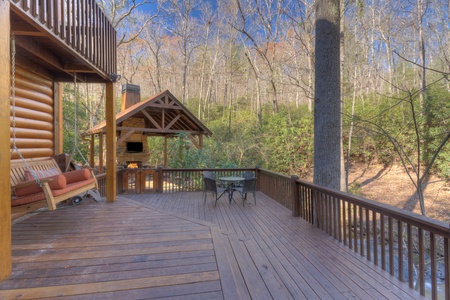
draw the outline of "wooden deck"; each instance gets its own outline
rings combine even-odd
[[[419,294],[381,269],[353,252],[301,219],[292,217],[291,212],[261,193],[257,193],[257,204],[228,203],[225,199],[220,199],[216,208],[210,198],[204,206],[202,193],[192,193],[129,195],[120,197],[116,203],[98,203],[86,201],[75,207],[37,214],[13,225],[13,276],[0,284],[0,299],[51,299],[59,297],[65,299],[152,299],[156,298],[189,299],[423,299]]]

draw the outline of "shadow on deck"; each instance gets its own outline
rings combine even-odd
[[[263,194],[257,192],[257,204],[246,204],[244,208],[237,195],[238,203],[229,204],[225,199],[220,199],[216,208],[210,198],[204,206],[202,192],[128,195],[120,197],[116,203],[91,203],[87,201],[76,207],[36,214],[13,225],[13,276],[0,284],[0,299],[43,299],[60,297],[66,299],[147,299],[168,297],[174,299],[422,299],[419,294],[389,274],[301,219],[292,217],[290,211]]]

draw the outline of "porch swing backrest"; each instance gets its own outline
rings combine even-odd
[[[38,158],[36,159],[27,159],[28,164],[31,169],[40,173],[40,175],[44,174],[44,172],[48,172],[49,176],[39,176],[40,178],[49,177],[57,174],[54,174],[55,170],[58,174],[62,173],[58,165],[54,159],[44,158]],[[11,161],[11,186],[15,186],[27,180],[29,177],[30,170],[27,167],[22,161],[17,160],[15,161]]]
[[[85,169],[81,169],[62,173],[56,161],[52,158],[35,158],[31,159],[26,159],[26,163],[21,160],[16,160],[11,162],[10,177],[11,181],[12,205],[13,213],[24,214],[36,209],[36,205],[32,205],[35,202],[46,204],[49,210],[55,210],[57,203],[86,192],[92,189],[98,190],[98,186],[96,178],[92,171]],[[28,173],[33,170],[40,178],[40,185],[36,182],[31,174]]]

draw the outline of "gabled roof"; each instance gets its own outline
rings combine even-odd
[[[129,130],[136,132],[140,132],[152,136],[159,136],[172,135],[183,132],[192,135],[198,135],[203,134],[208,136],[212,135],[211,131],[203,124],[180,102],[167,90],[166,90],[134,105],[120,112],[116,116],[116,131]],[[145,128],[128,128],[122,126],[122,122],[130,118],[141,118],[145,120]],[[90,135],[100,133],[106,131],[106,122],[103,122],[86,131],[83,135]]]

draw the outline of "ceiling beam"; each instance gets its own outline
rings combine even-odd
[[[140,111],[145,115],[148,120],[151,121],[151,122],[156,128],[161,129],[163,128],[154,120],[152,116],[148,114],[145,110]]]
[[[183,115],[179,114],[165,127],[166,130],[171,128],[176,121],[178,121],[178,119]]]

